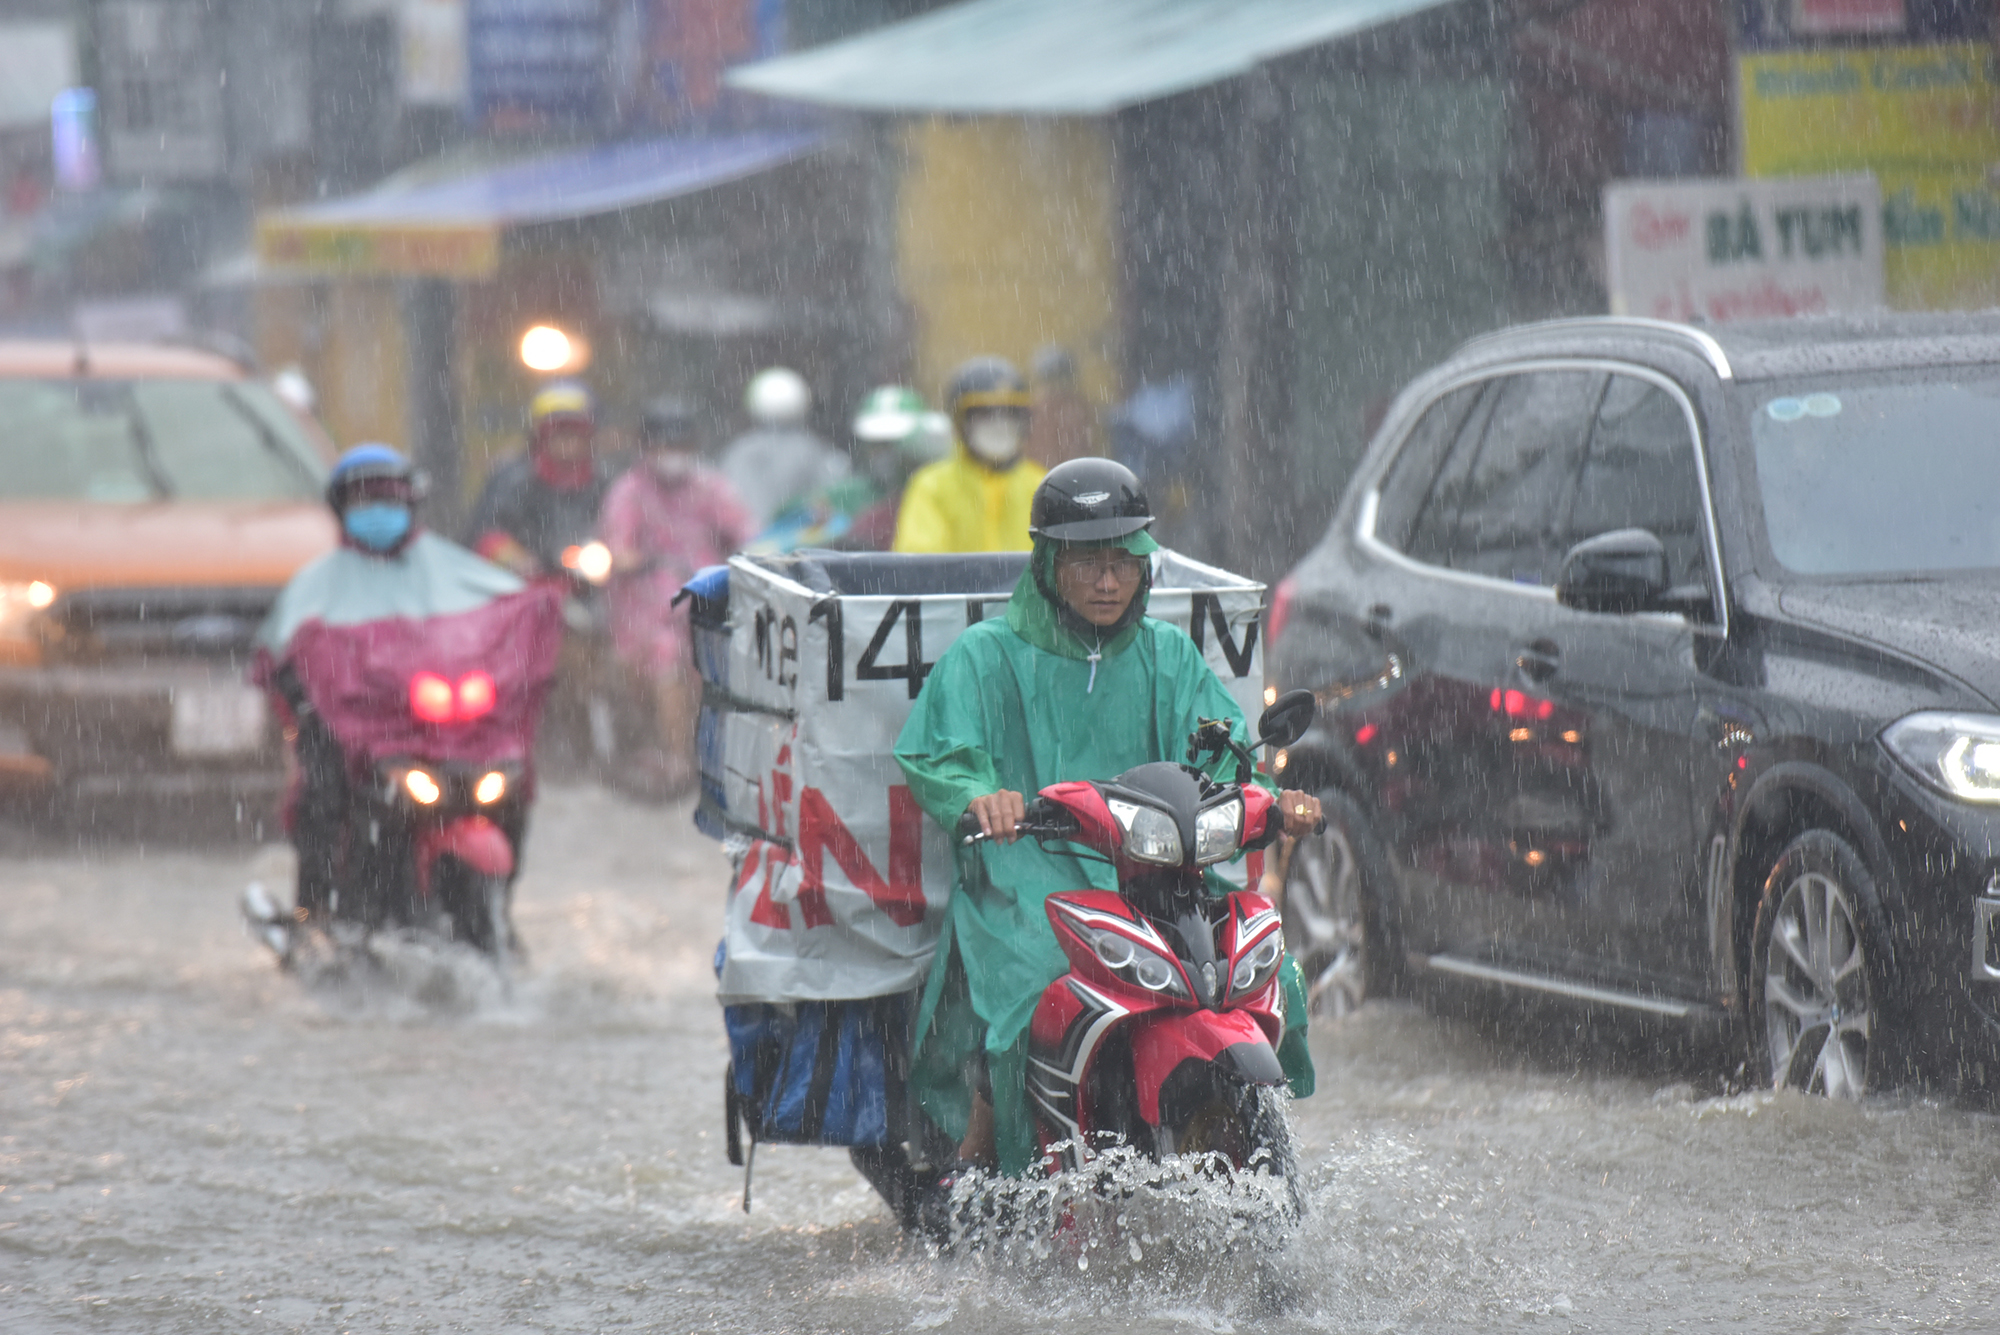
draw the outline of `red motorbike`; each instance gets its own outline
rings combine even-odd
[[[553,677],[562,628],[559,598],[549,590],[533,588],[463,612],[423,619],[395,617],[353,624],[309,623],[296,632],[287,664],[267,675],[285,703],[302,773],[314,765],[336,765],[346,772],[340,811],[326,813],[342,830],[331,902],[302,906],[299,922],[320,922],[335,938],[407,927],[469,944],[505,967],[520,950],[511,930],[509,900],[534,782],[532,756],[536,726]],[[253,926],[288,963],[300,938],[259,886],[244,901]],[[293,821],[309,797],[301,784],[291,804]]]
[[[1278,907],[1255,891],[1214,895],[1205,882],[1206,868],[1276,841],[1284,823],[1273,796],[1250,783],[1216,783],[1196,761],[1233,754],[1243,775],[1253,767],[1256,747],[1293,745],[1311,726],[1317,705],[1308,690],[1279,698],[1259,719],[1259,739],[1247,745],[1232,738],[1230,721],[1205,721],[1190,740],[1187,764],[1160,762],[1138,766],[1108,782],[1065,782],[1041,790],[1018,829],[1024,836],[1084,846],[1117,869],[1117,891],[1083,890],[1050,895],[1044,906],[1071,969],[1045,989],[1031,1023],[1027,1081],[1048,1170],[1078,1169],[1109,1145],[1128,1145],[1158,1160],[1178,1155],[1220,1156],[1231,1168],[1292,1176],[1291,1134],[1279,1091],[1286,1081],[1276,1053],[1286,1024],[1279,972],[1285,955]],[[967,846],[986,838],[960,830]]]

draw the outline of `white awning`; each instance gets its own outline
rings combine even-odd
[[[1439,6],[1447,0],[970,0],[964,3],[805,51],[736,68],[726,78],[732,87],[792,100],[874,111],[976,114],[1098,115],[1241,75],[1265,61]]]

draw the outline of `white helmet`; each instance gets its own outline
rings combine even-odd
[[[762,371],[752,378],[745,393],[745,410],[754,422],[767,427],[795,426],[803,423],[811,404],[811,392],[805,380],[796,372],[784,367],[773,367]]]

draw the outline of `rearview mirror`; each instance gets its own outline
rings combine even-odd
[[[1628,613],[1656,607],[1669,588],[1669,567],[1664,545],[1654,533],[1640,528],[1628,528],[1605,533],[1576,544],[1565,556],[1555,592],[1559,603],[1579,610],[1608,613]]]
[[[1317,702],[1312,690],[1296,689],[1281,696],[1262,713],[1259,720],[1259,744],[1282,748],[1292,746],[1308,732],[1318,715]]]

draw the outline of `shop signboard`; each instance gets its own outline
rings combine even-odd
[[[2000,195],[1991,172],[2000,161],[2000,128],[1992,47],[1982,42],[1896,46],[1852,46],[1750,53],[1738,58],[1743,172],[1748,177],[1769,178],[1872,172],[1881,189],[1886,301],[1900,309],[1980,308],[2000,303]]]
[[[1615,182],[1606,187],[1604,198],[1607,283],[1613,313],[1710,322],[1873,309],[1884,304],[1881,197],[1872,177],[1861,175],[1767,181],[1697,180]]]
[[[605,0],[466,0],[464,15],[468,88],[474,121],[493,130],[535,129],[551,124],[599,124],[606,118],[609,104],[609,48]]]

